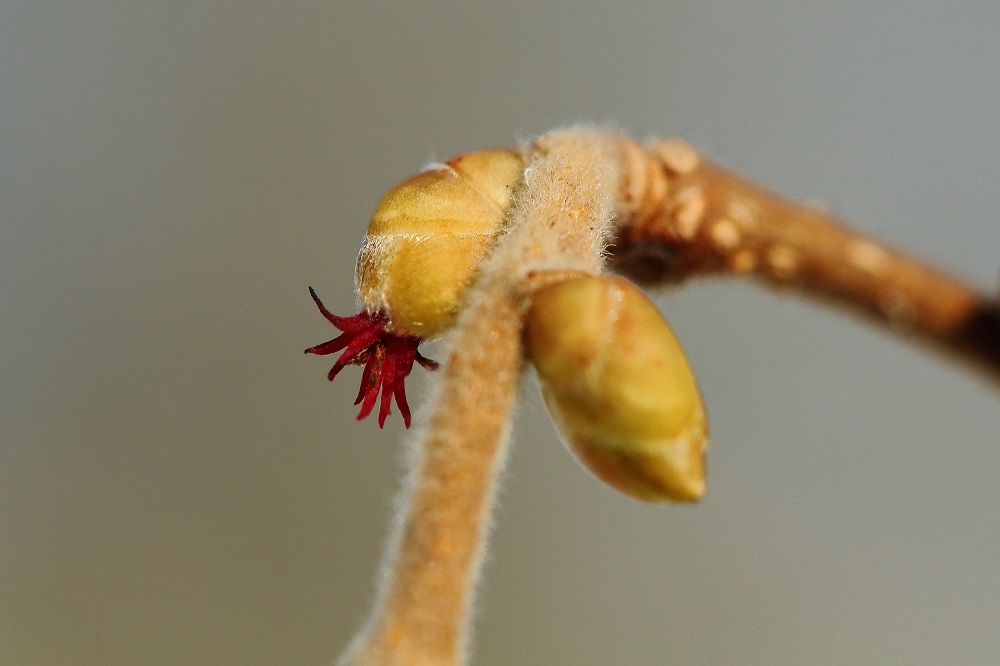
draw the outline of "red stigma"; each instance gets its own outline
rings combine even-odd
[[[371,413],[381,391],[378,424],[381,429],[391,409],[391,402],[394,397],[407,429],[411,422],[411,414],[406,399],[404,382],[416,361],[428,369],[435,369],[439,364],[422,356],[416,349],[422,340],[416,336],[399,335],[385,331],[389,320],[384,312],[363,312],[349,317],[338,317],[327,310],[311,286],[309,291],[321,314],[342,333],[338,337],[305,350],[306,354],[327,355],[343,350],[327,375],[331,382],[346,365],[364,365],[360,390],[354,404],[362,404],[357,419],[361,420]]]

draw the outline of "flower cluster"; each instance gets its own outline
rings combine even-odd
[[[417,349],[422,339],[411,335],[397,335],[387,330],[389,319],[385,313],[363,311],[350,317],[339,317],[329,312],[311,286],[310,293],[322,315],[342,333],[333,339],[305,350],[306,354],[329,355],[343,350],[328,373],[328,378],[331,382],[346,365],[364,365],[360,389],[354,404],[362,404],[357,419],[363,419],[371,413],[381,391],[378,424],[382,427],[391,410],[391,402],[394,397],[406,427],[410,426],[411,416],[405,393],[404,379],[411,373],[414,361],[429,369],[435,369],[439,364],[422,356]]]

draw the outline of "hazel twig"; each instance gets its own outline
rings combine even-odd
[[[752,277],[767,284],[838,303],[882,325],[961,357],[1000,381],[1000,306],[974,288],[847,228],[822,211],[788,202],[706,161],[683,141],[661,141],[642,146],[620,135],[590,130],[569,130],[547,134],[519,156],[509,151],[474,152],[420,175],[390,191],[377,210],[358,265],[359,293],[366,312],[348,319],[320,310],[344,335],[306,351],[325,354],[349,346],[334,368],[366,360],[361,397],[369,410],[382,389],[381,420],[389,413],[391,393],[408,419],[403,383],[423,338],[453,325],[448,358],[431,400],[432,410],[415,443],[413,464],[399,502],[373,613],[339,663],[345,666],[454,666],[467,660],[470,610],[488,533],[498,474],[504,462],[509,424],[526,355],[522,329],[534,295],[550,285],[601,272],[605,257],[613,268],[646,283],[663,284],[711,274]],[[644,392],[636,404],[667,401],[679,408],[660,411],[677,421],[670,448],[605,428],[596,438],[583,426],[576,433],[576,448],[591,456],[588,466],[612,485],[643,499],[659,499],[663,487],[685,502],[700,498],[704,423],[691,387]],[[596,385],[597,397],[636,394],[633,385],[604,390],[603,374],[593,374],[589,385],[571,376],[558,377],[565,392],[552,398],[560,410],[572,411],[579,391]],[[668,327],[657,333],[665,351],[656,358],[681,362],[683,353],[673,351]],[[508,187],[524,161],[524,176],[510,209]],[[462,199],[432,202],[423,187],[436,193],[459,192]],[[613,337],[622,344],[644,344],[629,328]],[[478,217],[467,225],[452,214],[461,208]],[[448,227],[436,237],[426,235],[427,221]],[[426,289],[442,275],[453,278],[438,291]],[[655,466],[666,460],[676,467],[665,476]],[[628,351],[607,358],[626,364]],[[585,412],[601,414],[584,400]],[[413,207],[425,218],[408,217]],[[631,382],[626,373],[610,379]],[[466,276],[478,274],[471,289]],[[618,287],[600,293],[624,294]],[[476,168],[480,181],[468,176]]]

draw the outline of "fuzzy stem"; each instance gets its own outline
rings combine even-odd
[[[378,612],[358,649],[343,663],[360,664],[456,664],[461,654],[472,587],[477,576],[498,471],[503,462],[508,423],[522,362],[519,316],[503,293],[492,292],[480,303],[456,337],[435,401],[438,406],[424,432],[401,511],[405,513],[394,540],[395,558],[383,581]],[[489,376],[490,382],[475,379]]]
[[[966,359],[996,379],[1000,379],[1000,307],[975,289],[877,241],[852,231],[823,211],[786,200],[702,159],[692,148],[679,141],[657,141],[643,149],[625,140],[619,144],[626,166],[618,232],[612,252],[616,269],[648,283],[676,282],[689,277],[712,274],[747,275],[775,287],[791,289],[845,306],[877,323]]]
[[[612,201],[618,179],[614,149],[604,135],[585,132],[556,132],[537,141],[505,235],[493,255],[485,263],[450,342],[450,354],[433,401],[434,410],[418,444],[417,458],[403,493],[394,535],[388,545],[388,560],[372,617],[339,663],[353,665],[450,666],[466,662],[470,610],[488,531],[497,478],[505,457],[508,425],[523,363],[521,331],[525,303],[541,272],[598,272],[611,223]]]

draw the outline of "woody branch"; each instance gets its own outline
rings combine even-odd
[[[852,230],[821,210],[786,200],[701,158],[689,145],[676,140],[654,142],[643,148],[625,138],[619,142],[625,164],[619,225],[611,254],[615,269],[646,283],[678,282],[687,278],[712,274],[750,277],[773,286],[841,305],[897,332],[962,358],[995,379],[1000,381],[1000,302],[988,298],[974,288],[903,253]]]

